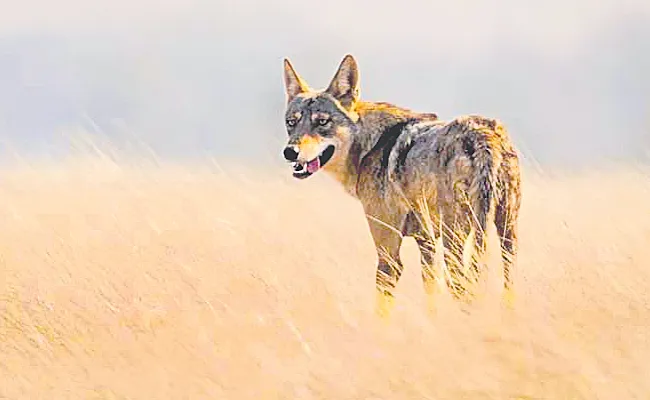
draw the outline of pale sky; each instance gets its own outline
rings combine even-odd
[[[283,139],[281,59],[288,55],[301,74],[315,86],[325,86],[345,52],[356,55],[361,69],[362,95],[425,111],[434,111],[446,119],[462,113],[483,113],[502,118],[531,155],[545,162],[637,157],[650,147],[648,126],[650,99],[650,2],[646,0],[554,0],[536,3],[510,0],[479,2],[473,0],[376,2],[332,0],[320,3],[294,0],[270,1],[141,0],[91,1],[72,0],[4,2],[0,22],[0,137],[17,143],[28,152],[54,140],[60,131],[82,126],[92,119],[108,136],[135,135],[163,153],[197,154],[201,152],[236,157],[262,154],[272,159]]]

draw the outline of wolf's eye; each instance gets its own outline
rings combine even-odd
[[[297,121],[296,120],[295,118],[290,118],[286,120],[286,125],[290,127],[291,127],[295,126]]]
[[[328,124],[330,120],[328,119],[330,118],[319,118],[317,121],[318,125],[320,126],[324,126]]]

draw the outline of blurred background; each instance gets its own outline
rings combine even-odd
[[[428,1],[372,2],[333,0],[321,2],[282,0],[277,2],[174,0],[59,1],[53,2],[27,0],[6,5],[0,17],[0,156],[6,160],[16,153],[29,158],[65,156],[70,150],[70,136],[88,132],[122,150],[145,145],[163,158],[182,160],[202,158],[237,159],[263,164],[281,163],[280,150],[285,137],[283,129],[284,90],[282,80],[282,57],[289,57],[301,75],[314,87],[326,86],[345,52],[356,55],[361,71],[361,94],[366,100],[387,101],[420,111],[433,111],[445,120],[464,113],[479,113],[503,119],[528,161],[545,166],[586,166],[613,161],[650,161],[650,3],[646,0],[552,0],[533,5],[522,1]]]

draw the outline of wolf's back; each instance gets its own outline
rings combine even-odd
[[[472,222],[478,228],[477,239],[481,241],[479,237],[486,230],[489,218],[494,209],[495,201],[498,197],[499,186],[498,181],[499,170],[503,159],[503,148],[510,147],[505,129],[497,120],[476,116],[463,116],[448,122],[439,121],[415,124],[406,129],[394,152],[392,167],[402,174],[395,174],[400,178],[400,183],[406,193],[421,194],[421,188],[429,181],[435,185],[438,199],[446,198],[461,202],[469,203]],[[458,198],[461,187],[462,198]],[[405,161],[399,162],[400,158]]]

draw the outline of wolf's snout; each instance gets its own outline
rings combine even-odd
[[[283,154],[283,155],[287,161],[292,162],[293,162],[297,161],[299,153],[296,150],[296,148],[292,146],[289,146],[284,149]]]

